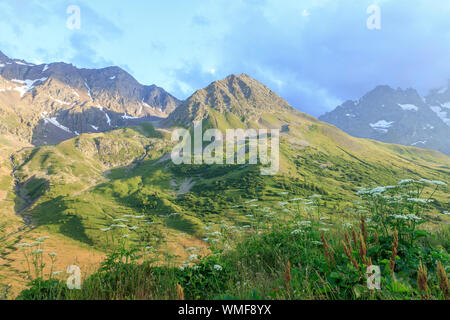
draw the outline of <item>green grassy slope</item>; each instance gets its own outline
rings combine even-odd
[[[84,243],[101,247],[105,245],[105,238],[100,229],[108,227],[114,219],[119,219],[126,215],[144,215],[148,223],[159,221],[147,228],[152,232],[159,227],[202,238],[206,232],[202,229],[206,224],[223,220],[235,224],[244,224],[249,220],[245,217],[255,208],[235,207],[253,198],[258,199],[260,206],[275,206],[280,200],[280,193],[287,192],[294,197],[306,197],[316,194],[322,195],[321,204],[325,213],[336,214],[351,206],[359,187],[395,184],[405,178],[450,181],[449,158],[439,153],[420,149],[389,145],[351,137],[331,126],[299,113],[291,114],[279,114],[261,115],[256,127],[288,125],[289,129],[281,135],[281,146],[280,173],[275,176],[259,176],[259,166],[253,165],[191,165],[175,166],[165,155],[171,151],[169,136],[147,124],[135,128],[123,129],[107,133],[86,135],[59,144],[25,151],[17,155],[18,171],[23,192],[33,204],[28,211],[36,224],[53,232],[60,233]],[[253,126],[231,115],[211,112],[209,118],[204,121],[204,129],[215,127],[222,129]],[[437,195],[439,202],[436,212],[449,207],[448,192]]]

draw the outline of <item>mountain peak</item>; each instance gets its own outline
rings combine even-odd
[[[239,75],[231,74],[224,79],[213,82],[205,88],[196,91],[193,95],[180,105],[178,109],[169,116],[168,121],[169,125],[180,124],[187,125],[193,121],[205,119],[212,113],[217,112],[224,114],[232,114],[236,117],[248,121],[257,118],[263,113],[290,112],[294,110],[289,104],[266,86],[248,75],[243,73]]]
[[[10,61],[9,60],[11,59],[7,56],[0,50],[0,62]]]
[[[332,124],[352,135],[358,137],[378,140],[383,142],[401,144],[438,150],[450,155],[450,149],[446,137],[450,134],[447,116],[445,102],[450,102],[450,92],[446,89],[435,90],[433,95],[428,97],[426,102],[414,88],[400,89],[394,89],[388,86],[378,86],[357,101],[349,101],[339,106],[334,110],[318,118]]]

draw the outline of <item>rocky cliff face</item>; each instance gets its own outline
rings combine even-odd
[[[102,69],[79,69],[70,64],[58,63],[36,65],[20,60],[11,59],[0,52],[0,132],[16,135],[36,145],[56,143],[83,133],[104,131],[140,122],[165,118],[180,105],[180,101],[162,89],[154,85],[146,86],[139,84],[130,74],[118,67],[110,67]]]
[[[446,154],[450,154],[450,119],[446,119],[445,109],[450,107],[450,90],[434,91],[424,100],[415,89],[404,90],[400,89],[395,90],[387,86],[379,86],[357,101],[348,101],[318,119],[332,124],[352,135],[357,137],[374,139],[385,142],[413,146],[441,151]]]

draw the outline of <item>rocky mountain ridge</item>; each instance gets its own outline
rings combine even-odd
[[[0,121],[0,132],[18,135],[21,139],[32,142],[34,145],[53,144],[84,133],[95,132],[100,132],[141,122],[166,118],[181,102],[157,85],[146,86],[139,84],[130,74],[118,67],[110,67],[102,69],[79,69],[70,64],[58,63],[35,65],[22,60],[10,59],[0,51]]]
[[[448,115],[450,111],[450,89],[433,90],[426,98],[422,98],[416,90],[410,88],[405,90],[400,89],[396,90],[388,86],[379,86],[356,101],[347,101],[332,111],[323,115],[318,119],[332,124],[344,131],[356,137],[374,139],[384,142],[437,150],[450,155],[450,120]]]

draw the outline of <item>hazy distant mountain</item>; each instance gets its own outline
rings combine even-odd
[[[433,91],[425,100],[413,89],[393,89],[388,86],[379,86],[365,95],[359,101],[348,101],[338,107],[334,110],[323,115],[318,119],[332,124],[352,135],[357,137],[374,139],[385,142],[438,150],[446,154],[450,154],[450,120],[446,112],[450,106],[450,93],[449,89]]]
[[[55,143],[83,133],[104,131],[141,121],[152,119],[165,118],[179,105],[180,101],[162,89],[154,85],[146,86],[139,84],[130,74],[118,67],[110,67],[102,69],[79,69],[70,64],[58,63],[35,65],[22,60],[11,59],[0,52],[0,121],[0,132],[14,134],[37,145],[49,143]]]
[[[450,126],[450,86],[448,86],[443,88],[431,91],[429,95],[424,99],[430,107],[436,114],[439,118],[449,126]]]

